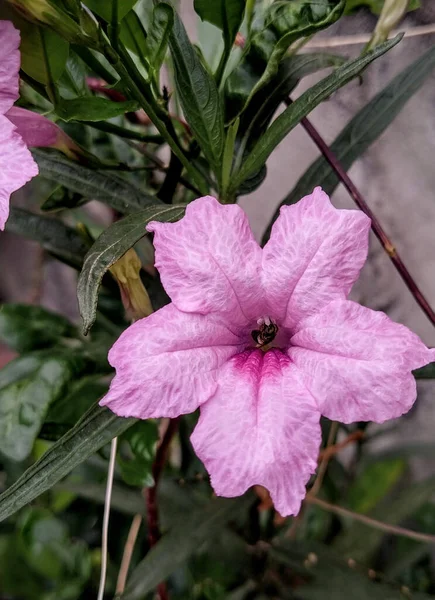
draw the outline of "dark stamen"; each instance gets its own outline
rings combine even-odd
[[[271,343],[275,338],[278,331],[277,325],[271,321],[268,324],[264,323],[256,330],[253,330],[251,333],[253,339],[256,343],[256,348],[261,348]]]

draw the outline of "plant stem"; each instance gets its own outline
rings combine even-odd
[[[435,325],[435,313],[431,307],[404,264],[395,247],[383,229],[358,189],[352,181],[338,159],[331,150],[312,123],[305,117],[300,121],[306,131],[337,175],[359,208],[371,219],[372,229],[378,239],[418,304],[425,313],[433,325]],[[288,106],[292,102],[289,97],[285,102]]]
[[[178,419],[170,419],[168,425],[161,442],[157,449],[156,456],[153,464],[152,471],[154,482],[152,487],[145,490],[147,509],[148,535],[150,548],[156,545],[161,536],[159,525],[157,498],[157,490],[159,481],[166,461],[169,448],[171,441],[177,430],[178,426]],[[157,589],[160,599],[158,600],[168,600],[168,594],[165,582],[161,582]]]
[[[308,494],[313,497],[317,495],[322,485],[324,477],[326,473],[329,462],[331,455],[326,452],[323,456],[320,464],[318,469],[318,473],[314,483]],[[325,449],[326,450],[333,445],[338,429],[338,423],[332,420]]]
[[[117,446],[117,437],[112,439],[109,463],[105,499],[103,520],[102,539],[102,547],[101,570],[100,580],[97,600],[103,600],[105,588],[107,568],[108,546],[108,536],[109,524],[110,510],[112,491],[115,465]]]
[[[121,596],[125,589],[129,568],[135,545],[142,521],[142,515],[136,514],[133,519],[128,535],[127,540],[125,545],[116,587],[115,598],[117,598]]]
[[[136,140],[144,143],[163,144],[165,140],[161,135],[149,134],[145,134],[119,126],[109,122],[95,122],[83,121],[81,122],[97,130],[116,135],[122,138]]]
[[[119,54],[108,44],[103,44],[103,51],[106,58],[129,88],[130,92],[144,110],[160,133],[165,139],[173,152],[179,159],[183,165],[195,181],[201,190],[202,185],[202,178],[197,174],[196,170],[189,161],[174,131],[173,125],[170,119],[158,105],[153,97],[148,85],[137,70],[135,65],[127,51],[119,41]],[[206,194],[207,190],[204,189],[200,192]]]
[[[426,534],[407,529],[402,527],[388,524],[377,520],[362,514],[356,513],[350,510],[327,502],[311,495],[307,495],[304,501],[305,502],[316,505],[329,512],[356,520],[370,527],[375,528],[390,534],[401,536],[423,542],[431,543],[435,543],[435,535]]]

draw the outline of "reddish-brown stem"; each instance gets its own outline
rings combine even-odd
[[[373,231],[377,237],[413,296],[434,326],[435,324],[435,313],[431,307],[404,264],[395,247],[381,226],[376,217],[368,206],[360,192],[350,178],[342,165],[314,126],[307,118],[302,118],[301,123],[306,131],[337,175],[352,197],[357,205],[371,220]],[[289,97],[285,102],[288,106],[292,102]]]
[[[148,536],[150,549],[157,543],[161,536],[160,532],[157,499],[157,490],[159,481],[167,458],[169,447],[173,437],[177,430],[178,426],[178,419],[171,419],[168,424],[167,428],[158,447],[152,469],[154,484],[151,488],[146,488],[145,493],[147,512]],[[168,600],[168,596],[167,587],[165,582],[161,582],[157,588],[159,600]]]

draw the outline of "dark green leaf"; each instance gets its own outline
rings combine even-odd
[[[159,583],[168,577],[176,568],[184,563],[199,547],[205,543],[209,544],[213,542],[214,537],[220,533],[224,525],[235,517],[238,511],[245,510],[252,504],[253,498],[249,496],[236,499],[213,499],[205,506],[194,511],[171,529],[151,550],[144,559],[136,568],[130,577],[126,590],[122,596],[122,600],[140,600]]]
[[[319,53],[303,54],[290,57],[282,61],[277,74],[270,83],[256,93],[246,110],[242,113],[238,135],[239,141],[238,155],[243,154],[250,150],[257,141],[262,137],[275,113],[282,102],[286,100],[302,78],[319,70],[342,65],[346,60],[341,56]]]
[[[57,442],[10,487],[0,497],[0,521],[4,520],[57,483],[73,469],[102,447],[110,442],[112,438],[121,434],[136,421],[135,420],[120,418],[107,409],[95,405],[85,414],[75,426]]]
[[[208,21],[223,31],[225,45],[230,46],[232,45],[243,19],[245,8],[246,0],[215,0],[211,2],[210,0],[194,0],[194,9],[203,21]]]
[[[147,58],[153,71],[158,72],[164,60],[166,53],[170,34],[174,24],[174,14],[173,9],[168,5],[164,3],[155,5],[153,12],[153,20],[151,25],[146,43],[147,47]]]
[[[252,35],[245,48],[240,62],[226,80],[226,95],[228,99],[229,109],[228,117],[232,118],[241,112],[257,92],[277,74],[280,63],[291,44],[298,39],[312,34],[328,26],[337,20],[343,12],[345,0],[295,0],[291,1],[279,1],[271,3],[264,16],[264,25]]]
[[[57,219],[34,214],[19,208],[11,207],[9,218],[6,225],[6,230],[38,242],[46,250],[63,262],[77,269],[81,269],[88,247],[77,232]]]
[[[7,364],[0,373],[0,452],[15,461],[21,461],[28,457],[31,452],[34,443],[50,404],[58,399],[65,393],[67,386],[73,378],[83,367],[83,362],[71,353],[46,352],[24,355]]]
[[[408,66],[398,75],[362,109],[351,120],[334,141],[331,146],[331,150],[347,171],[352,165],[387,128],[403,108],[406,103],[421,86],[428,76],[432,73],[435,66],[435,48],[432,48]],[[280,206],[294,203],[304,196],[312,191],[315,186],[321,186],[328,195],[332,194],[339,183],[339,179],[325,158],[321,155],[302,176],[288,196],[281,202]],[[265,234],[264,241],[269,238],[271,224]],[[279,213],[279,207],[273,217],[272,224],[276,219]]]
[[[110,23],[112,16],[112,0],[85,0],[85,5],[106,21]],[[137,2],[139,0],[118,0],[118,18],[120,22],[133,7]]]
[[[63,433],[71,429],[87,410],[107,392],[108,384],[101,381],[101,375],[90,375],[71,383],[66,394],[61,397],[51,404],[48,411],[43,430],[47,424],[47,432],[52,425],[62,425],[64,430]]]
[[[140,239],[146,235],[145,225],[153,220],[170,222],[178,220],[184,214],[185,205],[163,205],[152,206],[116,222],[103,233],[88,252],[79,279],[77,288],[80,312],[83,320],[83,326],[85,334],[89,331],[95,319],[98,296],[98,290],[105,272],[120,258]]]
[[[57,342],[61,337],[72,336],[75,334],[75,329],[68,320],[64,317],[39,306],[20,304],[3,304],[0,309],[0,339],[10,347],[21,353],[51,345]]]
[[[169,42],[174,65],[177,91],[185,117],[207,159],[215,172],[220,174],[221,161],[224,143],[223,111],[218,91],[214,80],[204,67],[196,51],[190,42],[183,24],[179,17],[175,14],[173,30],[169,38]]]
[[[124,481],[129,485],[136,486],[140,488],[153,486],[154,480],[152,473],[152,467],[155,455],[156,444],[159,438],[156,421],[149,420],[147,421],[140,421],[127,430],[120,438],[120,447],[118,455],[118,463],[121,469],[121,474]],[[129,452],[127,456],[123,456],[123,443],[128,445]]]
[[[135,11],[132,9],[122,21],[120,31],[120,38],[127,48],[136,54],[141,59],[147,55],[147,34],[143,26],[141,21]]]
[[[297,124],[319,104],[326,99],[335,91],[350,81],[374,60],[385,53],[400,41],[403,35],[398,35],[392,40],[380,45],[374,50],[346,63],[304,93],[280,115],[276,119],[253,149],[239,171],[233,178],[233,189],[237,189],[243,181],[258,170],[265,162],[275,148]]]
[[[145,206],[159,201],[153,196],[141,191],[122,177],[105,171],[93,170],[73,161],[67,159],[55,152],[35,149],[32,152],[35,159],[38,164],[40,175],[48,179],[63,185],[69,189],[80,194],[90,200],[98,200],[123,213],[142,209]]]
[[[435,363],[431,363],[421,368],[414,371],[413,373],[416,379],[435,379]]]
[[[410,516],[432,497],[435,491],[435,477],[410,485],[379,503],[368,515],[373,518],[386,523],[395,525],[402,523],[404,519]],[[349,527],[342,534],[336,538],[335,547],[340,553],[346,556],[350,556],[356,560],[367,563],[378,547],[385,533],[354,520]]]
[[[57,115],[63,120],[67,122],[74,120],[94,122],[103,121],[129,112],[133,112],[138,109],[138,105],[135,101],[117,102],[113,102],[105,98],[97,97],[91,97],[87,96],[68,100],[60,100],[55,107]]]

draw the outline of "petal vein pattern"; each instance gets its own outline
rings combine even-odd
[[[241,495],[252,485],[262,485],[269,490],[276,508],[282,515],[297,514],[305,492],[305,485],[316,468],[318,451],[321,439],[319,420],[320,416],[315,402],[301,381],[298,371],[285,354],[278,350],[272,350],[266,353],[259,350],[247,350],[227,362],[219,372],[219,386],[214,396],[201,407],[201,416],[191,439],[195,450],[210,474],[213,487],[217,494],[229,497]]]

